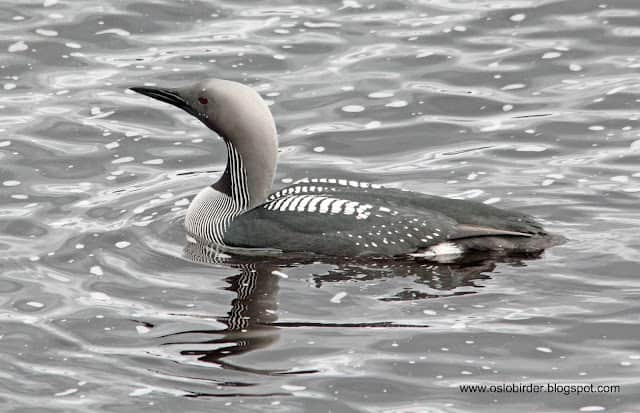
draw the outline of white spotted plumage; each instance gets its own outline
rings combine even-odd
[[[294,193],[293,195],[286,195],[268,202],[262,205],[263,208],[271,211],[288,212],[313,213],[337,215],[337,214],[346,215],[355,215],[355,219],[366,219],[370,216],[373,206],[369,204],[324,195],[298,195]]]
[[[316,193],[333,192],[339,191],[342,188],[349,187],[365,189],[379,189],[384,188],[380,185],[352,180],[332,178],[304,178],[297,181],[291,186],[280,190],[270,195],[266,200],[267,202],[275,200],[287,195],[294,194]],[[319,184],[317,183],[327,184],[325,185],[307,185],[310,184]]]

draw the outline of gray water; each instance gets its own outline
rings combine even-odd
[[[273,2],[5,0],[0,7],[0,308],[0,410],[8,412],[249,412],[515,412],[640,412],[640,216],[640,4],[636,0],[378,1]],[[177,86],[208,77],[228,78],[252,85],[268,100],[277,120],[281,147],[276,187],[302,177],[345,177],[418,191],[480,201],[533,214],[570,241],[535,258],[497,261],[486,257],[465,265],[373,261],[214,263],[186,247],[182,222],[189,200],[223,170],[226,156],[221,141],[188,114],[126,90],[135,85]],[[619,393],[462,393],[460,384],[619,385]]]

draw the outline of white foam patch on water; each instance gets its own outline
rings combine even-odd
[[[58,36],[58,32],[54,30],[45,29],[41,28],[39,28],[35,30],[36,33],[47,37],[54,37]]]
[[[16,180],[7,180],[2,183],[4,185],[2,186],[11,187],[17,186],[21,184],[21,182]]]
[[[97,35],[108,34],[112,34],[120,36],[127,37],[131,35],[132,34],[128,31],[120,28],[109,28],[111,29],[102,30],[95,33]]]
[[[57,393],[54,394],[55,397],[62,397],[70,395],[75,393],[79,390],[76,388],[70,388],[70,389]]]
[[[11,145],[11,141],[10,140],[6,140],[4,141],[0,141],[0,147],[5,147]]]
[[[390,91],[380,91],[378,92],[373,92],[368,94],[368,97],[374,99],[388,98],[394,96],[394,93]]]
[[[509,84],[502,87],[501,90],[506,90],[504,91],[510,90],[514,90],[521,89],[526,87],[526,85],[522,83],[512,83],[514,84]]]
[[[349,113],[356,113],[361,112],[365,110],[365,107],[360,105],[346,105],[341,108],[342,111]]]
[[[526,14],[522,13],[511,15],[509,19],[514,22],[520,22],[526,19]]]
[[[97,276],[101,276],[104,274],[102,269],[99,265],[95,265],[90,267],[90,273]]]
[[[562,53],[558,52],[547,52],[542,55],[542,59],[553,59],[562,56]]]
[[[629,181],[629,177],[624,175],[617,175],[619,176],[614,176],[610,178],[611,181],[621,183],[628,183]]]
[[[390,102],[384,105],[387,107],[395,108],[399,108],[404,107],[408,105],[408,102],[404,100],[395,100],[391,102]]]
[[[342,299],[346,297],[347,295],[347,293],[343,291],[344,292],[339,292],[333,296],[330,300],[330,302],[335,303],[341,303]]]
[[[306,390],[306,387],[305,386],[286,384],[285,384],[280,387],[283,389],[283,390],[295,392],[296,391],[301,391]]]
[[[579,409],[580,412],[598,412],[607,410],[604,408],[606,407],[595,405],[591,405],[589,406],[584,406]]]
[[[143,325],[137,325],[136,328],[136,332],[137,330],[138,334],[145,334],[152,330],[148,327]]]
[[[546,151],[548,147],[541,145],[524,145],[516,148],[516,151],[521,152],[539,152]]]
[[[70,279],[66,277],[53,273],[49,272],[48,274],[47,272],[47,276],[52,279],[61,282],[70,282]]]
[[[550,348],[546,347],[536,347],[536,350],[540,352],[549,353],[553,352],[552,351]]]
[[[18,42],[11,44],[8,48],[8,52],[16,52],[25,51],[29,49],[29,46],[23,41],[18,41]]]
[[[112,161],[113,164],[119,164],[131,162],[135,160],[135,158],[131,156],[128,156],[124,157],[118,158]]]
[[[131,245],[131,243],[127,241],[118,241],[120,242],[116,242],[115,245],[117,248],[122,249],[127,247]]]
[[[30,301],[26,303],[28,305],[35,308],[43,308],[44,306],[44,304],[40,302],[34,301]]]
[[[90,292],[90,296],[93,300],[100,301],[104,302],[111,301],[111,297],[104,293],[100,292]]]
[[[137,397],[145,395],[152,393],[153,389],[149,388],[139,388],[130,392],[129,395],[131,397]]]

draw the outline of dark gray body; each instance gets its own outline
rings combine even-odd
[[[309,212],[308,208],[281,209],[268,209],[284,197],[299,196],[293,189],[301,185],[296,184],[278,191],[277,196],[272,195],[267,202],[240,215],[231,222],[224,236],[224,241],[227,246],[245,248],[272,248],[288,252],[309,252],[317,254],[335,256],[395,256],[416,253],[450,240],[465,250],[500,250],[516,252],[535,252],[543,249],[551,243],[552,239],[532,217],[518,212],[500,209],[480,203],[464,200],[458,200],[388,188],[356,187],[323,183],[321,190],[312,194],[353,201],[373,206],[365,219],[357,219],[355,214]]]

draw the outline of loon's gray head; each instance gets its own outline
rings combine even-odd
[[[276,167],[278,142],[274,120],[267,105],[258,93],[250,87],[236,82],[219,79],[208,79],[196,83],[190,86],[174,88],[146,87],[132,87],[131,90],[178,107],[195,116],[222,138],[230,149],[234,149],[240,158],[249,195],[249,204],[245,207],[252,207],[264,201],[272,185]],[[231,164],[233,160],[229,158],[226,172],[213,187],[231,195],[235,182],[241,177],[234,177]]]

